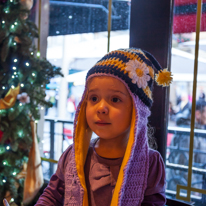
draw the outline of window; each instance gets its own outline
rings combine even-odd
[[[41,144],[41,152],[44,157],[58,160],[63,151],[73,142],[72,138],[73,132],[73,123],[75,111],[83,92],[87,70],[89,70],[107,51],[129,47],[130,10],[130,0],[115,0],[117,1],[101,0],[55,1],[49,0],[50,8],[48,17],[49,21],[46,56],[51,63],[62,68],[64,74],[64,78],[55,78],[47,85],[46,98],[53,104],[53,108],[45,108],[44,137]],[[44,162],[45,177],[48,178],[52,175],[53,168],[51,163]],[[40,38],[44,38],[45,33]],[[52,169],[48,172],[48,167]]]
[[[149,124],[155,128],[155,136],[157,140],[159,151],[165,159],[167,167],[167,194],[175,198],[176,196],[176,185],[173,177],[177,177],[182,180],[181,185],[187,185],[188,169],[189,140],[188,133],[189,128],[176,128],[175,132],[179,135],[179,129],[183,130],[181,135],[187,135],[186,141],[184,144],[181,138],[177,138],[183,146],[181,153],[173,154],[173,149],[169,148],[174,140],[174,136],[171,132],[172,127],[176,126],[176,115],[171,110],[171,106],[177,102],[176,93],[186,93],[189,102],[192,96],[194,62],[195,52],[195,36],[197,1],[190,0],[180,1],[170,1],[158,0],[154,2],[136,1],[132,1],[131,10],[130,41],[130,46],[139,47],[151,52],[157,59],[164,68],[170,67],[174,75],[174,82],[170,89],[161,89],[155,86],[153,95],[154,103],[152,107],[152,114],[149,120]],[[205,195],[199,193],[205,192],[205,173],[201,158],[204,158],[203,149],[195,149],[198,155],[193,155],[200,163],[198,167],[194,161],[192,166],[198,168],[193,171],[192,180],[196,180],[192,187],[204,189],[204,191],[197,191],[188,192],[188,197],[191,197],[191,201],[195,201],[199,205],[205,205]],[[203,98],[205,88],[204,71],[205,53],[204,49],[205,21],[205,1],[203,1],[202,8],[202,22],[201,26],[198,68],[197,98]],[[199,131],[195,131],[195,135],[202,135],[195,139],[201,139],[198,144],[203,147],[205,140],[203,140],[204,133],[204,129]],[[180,190],[180,194],[185,200],[185,188]],[[176,164],[182,169],[177,170],[170,168]],[[166,144],[168,147],[165,151]],[[189,46],[193,41],[193,45]],[[171,22],[174,22],[173,27]]]
[[[205,198],[201,190],[206,188],[206,166],[205,162],[206,156],[206,123],[205,119],[206,109],[205,95],[206,89],[206,78],[205,74],[206,63],[205,59],[206,49],[204,46],[206,39],[206,33],[204,8],[206,4],[203,1],[202,8],[202,14],[200,34],[196,30],[196,19],[198,19],[197,1],[182,1],[176,0],[174,10],[172,46],[171,71],[174,73],[174,81],[170,89],[169,109],[166,162],[167,168],[167,191],[168,195],[175,196],[177,188],[177,185],[180,185],[181,190],[177,192],[178,197],[189,201],[188,195],[197,205],[203,205],[206,203]],[[198,56],[197,67],[198,71],[197,76],[197,85],[194,80],[195,60],[198,51]],[[189,171],[190,167],[189,161],[192,156],[192,165],[191,176]],[[196,109],[194,106],[194,118],[192,115],[192,104],[196,103]],[[190,129],[193,130],[193,125],[195,130],[191,141],[190,137],[191,133]],[[199,51],[196,43],[196,39],[199,35]],[[187,194],[189,187],[192,187],[191,193]],[[190,146],[193,142],[193,155]],[[192,116],[194,121],[194,125],[191,124]]]

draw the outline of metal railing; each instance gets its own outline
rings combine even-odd
[[[189,146],[188,144],[184,145],[185,142],[189,144],[190,133],[190,128],[168,127],[168,133],[173,134],[173,136],[169,146],[167,148],[166,166],[167,170],[167,187],[166,194],[171,196],[171,197],[175,198],[176,194],[176,189],[170,189],[172,181],[174,185],[176,184],[187,185],[187,179],[189,152]],[[192,186],[199,185],[200,189],[206,189],[206,148],[194,148],[193,153],[193,163],[192,172],[195,177],[199,175],[199,179],[193,178],[192,181]],[[206,139],[206,130],[194,129],[194,140],[196,140],[196,145],[200,146],[201,145],[206,146],[202,144]],[[197,206],[206,205],[206,195],[202,194],[200,196],[194,193],[195,194],[191,194],[191,200],[196,202]],[[201,156],[200,161],[198,162],[194,162],[194,156]],[[181,195],[186,197],[186,193],[181,192]],[[182,141],[187,140],[184,142]]]
[[[46,169],[46,174],[47,178],[50,178],[54,172],[54,165],[58,163],[57,159],[56,161],[55,158],[55,136],[58,135],[58,137],[61,137],[61,143],[62,141],[61,148],[61,153],[63,153],[63,148],[64,141],[67,141],[67,137],[68,135],[71,136],[72,134],[73,133],[69,133],[64,129],[68,128],[65,126],[69,124],[73,125],[73,121],[58,120],[47,118],[45,118],[45,122],[49,122],[49,127],[47,131],[44,131],[44,137],[48,135],[46,134],[49,134],[49,142],[50,148],[49,146],[49,151],[43,151],[44,155],[45,156],[41,158],[43,162],[47,162],[49,163],[49,167],[47,171]],[[56,131],[55,127],[57,123],[60,123],[61,125],[61,130]]]

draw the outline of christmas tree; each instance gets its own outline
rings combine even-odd
[[[22,200],[23,188],[24,179],[18,176],[23,169],[28,160],[28,156],[32,143],[32,138],[30,122],[31,115],[37,121],[40,117],[40,109],[45,106],[53,106],[45,100],[45,89],[51,78],[57,75],[62,75],[60,69],[50,64],[47,60],[40,57],[40,53],[34,48],[34,39],[38,37],[38,30],[35,24],[29,20],[29,13],[33,3],[33,0],[0,0],[0,205],[2,205],[2,201],[6,196],[10,196],[12,201],[20,204]]]

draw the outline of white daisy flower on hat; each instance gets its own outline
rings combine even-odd
[[[148,84],[147,83],[150,79],[149,73],[149,69],[146,65],[145,63],[142,63],[135,59],[136,60],[130,60],[126,63],[126,67],[125,70],[129,72],[129,76],[132,80],[132,83],[137,84],[138,87],[141,88],[145,89],[146,88]]]

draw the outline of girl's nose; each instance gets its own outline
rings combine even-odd
[[[102,114],[108,114],[109,110],[107,105],[105,101],[102,100],[101,103],[100,101],[97,109],[97,113]]]

